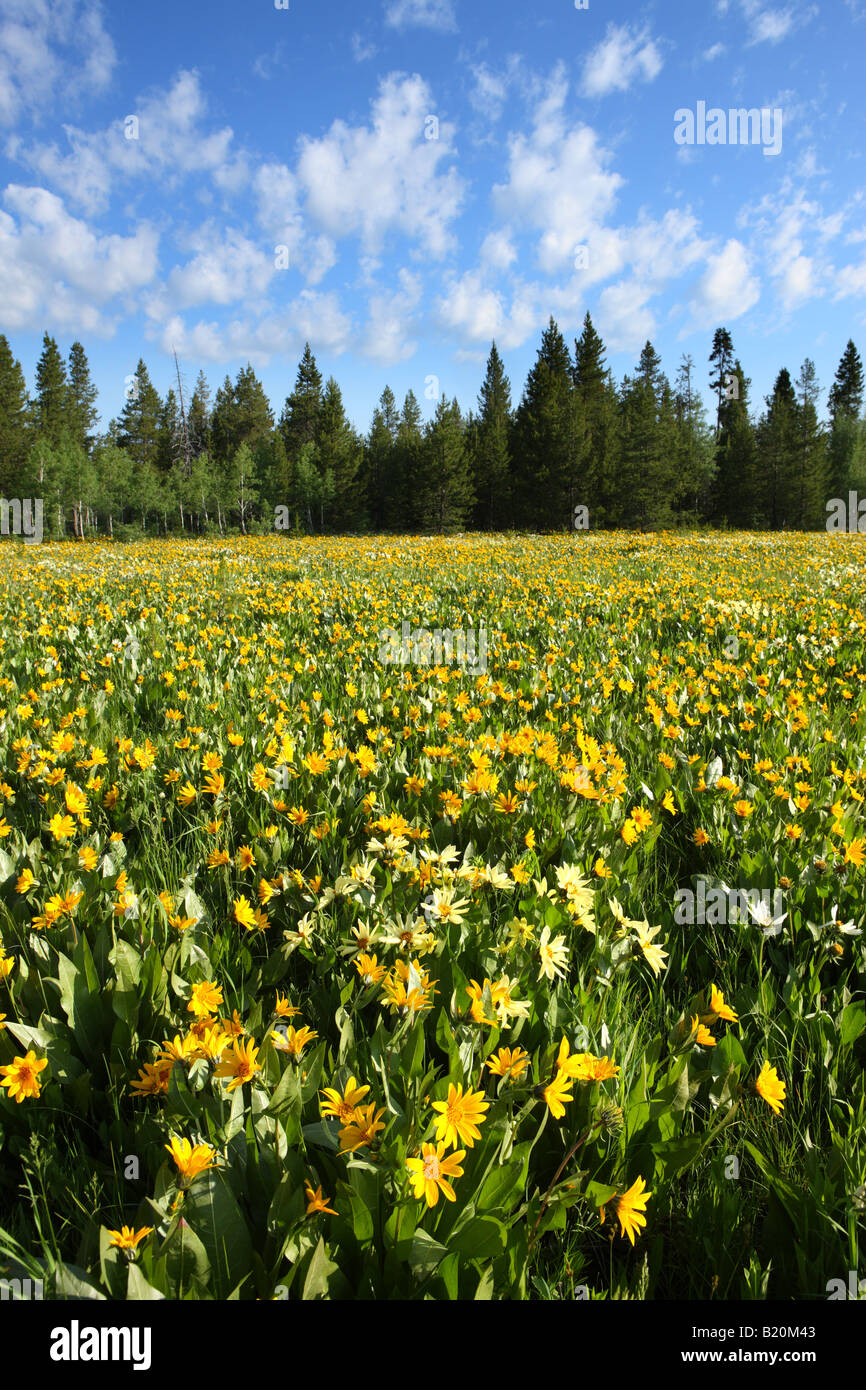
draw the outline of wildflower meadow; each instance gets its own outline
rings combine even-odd
[[[335,538],[270,535],[189,541],[6,543],[0,556],[0,1275],[40,1281],[47,1297],[197,1300],[827,1300],[859,1292],[866,1206],[864,946],[866,541],[858,534],[590,534]]]

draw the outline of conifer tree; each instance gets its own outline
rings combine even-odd
[[[79,445],[87,454],[91,454],[95,442],[94,429],[98,419],[96,404],[98,392],[91,378],[89,364],[83,345],[77,341],[71,345],[68,361],[67,423],[74,442]]]
[[[0,333],[0,495],[20,497],[23,471],[29,450],[28,436],[29,404],[24,374],[20,364],[14,357],[6,337]]]
[[[299,364],[294,390],[286,400],[280,420],[280,426],[284,439],[288,458],[293,461],[304,444],[317,442],[319,417],[322,401],[322,379],[308,341]]]
[[[827,452],[826,439],[818,418],[817,407],[819,388],[814,362],[807,358],[802,365],[796,383],[795,428],[796,438],[796,462],[794,468],[794,501],[793,525],[804,530],[822,526],[825,520]]]
[[[578,432],[576,427],[570,355],[561,333],[551,316],[516,414],[514,434],[515,518],[519,527],[562,527],[571,525],[571,503],[576,484]]]
[[[794,472],[796,443],[795,396],[789,372],[784,367],[777,375],[772,395],[766,398],[767,411],[759,422],[756,432],[757,464],[759,488],[757,497],[759,522],[774,530],[792,525]]]
[[[443,393],[437,405],[433,420],[429,422],[425,431],[425,444],[423,456],[424,470],[421,491],[423,503],[425,529],[431,529],[441,533],[464,526],[474,498],[464,445],[463,424],[457,400],[449,402]]]
[[[713,488],[713,516],[733,527],[750,528],[756,525],[760,507],[755,436],[748,409],[748,389],[751,383],[744,375],[740,363],[735,360],[732,370],[737,389],[722,403],[720,432],[716,447],[716,472]]]
[[[862,362],[853,341],[849,339],[829,394],[830,430],[828,442],[827,489],[830,498],[847,498],[848,491],[859,479],[863,461],[863,439],[859,419],[863,403],[864,380]]]
[[[475,523],[488,530],[502,529],[509,523],[511,508],[511,476],[510,459],[511,403],[510,384],[494,340],[487,360],[486,373],[478,398],[478,418],[467,422],[468,451],[472,460],[473,487],[477,500],[473,515]]]
[[[715,366],[715,375],[710,377],[710,388],[717,396],[715,436],[718,442],[722,427],[722,413],[725,402],[730,399],[731,389],[736,387],[733,376],[734,351],[731,336],[727,329],[720,327],[715,331],[709,362]]]
[[[65,365],[55,340],[46,332],[43,337],[43,349],[36,369],[35,425],[39,433],[55,448],[59,445],[62,431],[66,423],[68,383]]]

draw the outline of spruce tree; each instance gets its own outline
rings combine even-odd
[[[577,486],[576,472],[578,440],[572,379],[573,371],[568,349],[552,316],[542,338],[536,361],[529,373],[521,402],[516,412],[514,434],[515,518],[520,527],[560,528],[571,525],[571,506],[581,500],[575,494]]]
[[[293,392],[287,397],[280,420],[280,425],[289,459],[293,461],[304,444],[317,442],[319,417],[322,401],[322,377],[307,341],[299,366]]]
[[[847,499],[848,490],[858,481],[861,467],[862,433],[858,422],[862,407],[864,382],[862,362],[853,341],[849,340],[837,370],[834,382],[829,394],[830,428],[828,441],[827,482],[828,498]]]
[[[796,463],[794,471],[794,504],[793,525],[804,530],[820,527],[825,523],[827,453],[825,437],[818,418],[817,407],[819,388],[814,362],[807,358],[802,365],[796,383],[795,428],[796,436]]]
[[[346,531],[356,528],[359,524],[362,495],[361,463],[362,447],[346,415],[339,386],[333,377],[329,377],[324,390],[319,418],[319,467],[327,485],[320,509],[320,521],[323,529]]]
[[[193,459],[211,449],[211,429],[210,425],[211,405],[211,392],[204,372],[202,369],[198,375],[194,392],[190,401],[188,416],[188,423],[191,451]]]
[[[66,423],[67,397],[68,387],[66,367],[55,340],[46,332],[43,337],[43,350],[36,367],[35,421],[37,430],[54,448],[58,447],[62,431]]]
[[[580,444],[582,501],[589,509],[592,525],[601,524],[610,518],[613,503],[616,395],[612,380],[605,366],[605,352],[604,345],[587,312],[580,338],[576,340],[573,378],[583,425],[583,436]]]
[[[683,354],[676,378],[674,399],[676,475],[679,481],[679,499],[683,511],[688,513],[692,522],[697,522],[708,508],[710,487],[715,469],[712,431],[707,424],[704,405],[696,386],[694,362],[690,355]]]
[[[94,429],[98,419],[96,404],[98,392],[91,379],[88,360],[83,345],[77,341],[71,345],[68,361],[68,385],[66,411],[68,425],[73,439],[88,455],[92,453],[95,440]]]
[[[423,501],[424,527],[441,533],[460,528],[464,525],[474,499],[464,445],[463,426],[459,406],[456,400],[449,402],[443,394],[437,404],[433,420],[426,426],[423,459],[424,470],[421,494]]]
[[[712,510],[715,518],[733,527],[749,528],[755,526],[760,509],[755,434],[748,409],[748,389],[751,383],[744,374],[738,359],[732,369],[737,389],[722,404],[719,436],[716,446],[716,473],[714,481]]]
[[[715,435],[718,442],[722,427],[722,413],[724,404],[730,397],[731,388],[736,385],[733,379],[734,350],[730,333],[725,328],[719,327],[713,337],[712,350],[708,361],[715,366],[715,376],[711,375],[710,388],[716,395],[717,401]]]
[[[487,530],[503,529],[510,519],[511,503],[510,435],[511,429],[511,401],[510,384],[494,340],[487,361],[485,378],[480,389],[478,404],[479,418],[468,423],[467,433],[471,440],[469,451],[472,460],[473,486],[477,501],[474,513],[475,523]]]
[[[29,404],[24,374],[20,364],[14,357],[6,337],[0,333],[0,494],[6,497],[21,496],[22,475],[29,449],[28,433],[29,415]]]
[[[777,375],[772,395],[766,398],[767,411],[757,425],[756,437],[758,480],[758,523],[775,530],[791,525],[794,512],[794,486],[796,455],[795,395],[789,372],[784,367]]]

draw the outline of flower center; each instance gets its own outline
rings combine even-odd
[[[439,1160],[436,1155],[431,1155],[424,1160],[424,1176],[425,1180],[437,1180],[440,1175],[440,1169]]]

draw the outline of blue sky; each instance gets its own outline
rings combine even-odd
[[[122,408],[125,381],[142,355],[160,392],[171,384],[175,346],[189,387],[203,366],[213,389],[250,360],[279,413],[308,338],[324,375],[335,374],[353,422],[364,430],[386,381],[400,400],[411,386],[429,416],[436,389],[474,407],[490,342],[496,337],[517,399],[551,312],[571,343],[589,309],[618,379],[633,368],[645,339],[652,339],[672,380],[683,352],[692,353],[706,399],[711,333],[724,323],[760,403],[782,364],[795,376],[805,356],[816,362],[823,401],[848,337],[866,352],[866,172],[863,157],[866,0],[740,0],[590,1],[438,0],[287,0],[236,0],[95,4],[88,0],[0,0],[0,323],[31,384],[45,328],[67,349],[79,337],[90,357],[104,424]],[[780,111],[781,150],[771,154],[758,143],[677,144],[675,113],[708,108]]]

